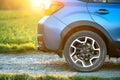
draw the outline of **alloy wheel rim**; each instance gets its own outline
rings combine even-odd
[[[80,65],[82,67],[89,67],[94,65],[97,60],[98,62],[98,60],[100,57],[100,50],[101,50],[99,45],[97,41],[94,39],[90,37],[85,36],[81,36],[83,37],[80,37],[74,40],[71,44],[69,48],[70,57],[73,62],[74,63]]]

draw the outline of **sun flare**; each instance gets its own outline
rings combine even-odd
[[[42,2],[41,0],[32,0],[32,3],[34,7],[38,7]]]
[[[32,0],[32,5],[34,10],[37,9],[42,8],[40,7],[47,9],[53,0]]]

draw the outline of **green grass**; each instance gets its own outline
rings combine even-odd
[[[120,80],[120,77],[116,77],[115,79],[115,77],[107,78],[93,77],[79,76],[61,76],[51,75],[47,75],[35,76],[24,74],[0,74],[0,80]]]
[[[38,22],[42,16],[43,14],[43,12],[41,11],[37,12],[27,11],[0,11],[0,53],[9,52],[20,52],[24,51],[35,50],[36,48],[36,30]]]

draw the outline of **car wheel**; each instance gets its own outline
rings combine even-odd
[[[106,53],[107,53],[105,42],[103,40],[99,35],[94,32],[90,31],[80,31],[78,32],[77,32],[72,35],[71,36],[67,41],[64,48],[64,56],[68,64],[75,69],[79,71],[93,71],[99,68],[103,63],[106,57]]]

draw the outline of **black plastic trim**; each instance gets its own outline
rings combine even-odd
[[[117,49],[118,55],[119,58],[120,56],[120,42],[115,42],[115,45]]]
[[[78,21],[73,23],[72,23],[65,28],[62,32],[61,34],[61,38],[62,38],[71,30],[77,27],[84,26],[90,26],[99,30],[104,33],[107,37],[108,39],[112,41],[112,39],[105,29],[103,28],[102,27],[102,26],[94,22],[86,21]]]
[[[116,47],[119,49],[120,49],[120,42],[115,42]]]
[[[37,35],[40,34],[41,34],[41,36],[37,36],[38,46],[38,50],[45,51],[43,50],[47,50],[46,49],[43,36],[44,36],[44,25],[42,24],[38,24],[37,31]],[[42,43],[41,45],[39,42],[40,40]]]

